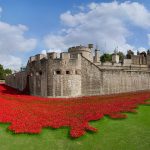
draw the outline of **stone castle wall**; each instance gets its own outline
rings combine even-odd
[[[101,89],[102,81],[101,76],[102,78],[101,72],[99,68],[84,57],[82,57],[82,62],[81,77],[82,94],[83,96],[88,95],[100,95],[101,93]]]
[[[121,93],[134,91],[149,90],[150,88],[150,71],[137,70],[133,70],[113,69],[101,69],[96,66],[92,63],[84,58],[82,58],[82,80],[81,84],[82,88],[82,95],[103,95],[108,94]]]
[[[148,90],[150,89],[150,71],[148,65],[145,65],[144,60],[140,65],[136,63],[139,63],[139,59],[131,60],[134,62],[132,65],[130,60],[126,60],[125,64],[117,63],[106,63],[102,64],[99,62],[91,62],[91,56],[90,49],[88,48],[84,50],[84,47],[78,47],[69,49],[70,53],[66,52],[61,53],[59,58],[56,53],[49,53],[45,56],[40,54],[35,56],[31,57],[30,58],[27,65],[26,71],[13,74],[14,75],[7,76],[6,80],[6,84],[21,91],[26,87],[28,80],[29,82],[29,86],[30,94],[33,95],[48,97],[74,97],[79,96],[100,95],[129,92],[133,91]],[[149,57],[147,57],[147,62],[149,61]],[[142,60],[145,58],[142,55]]]
[[[103,89],[102,94],[108,94],[119,93],[135,91],[146,90],[150,89],[150,72],[142,71],[124,70],[104,70],[102,71],[103,77],[102,76],[103,81],[102,88]]]
[[[5,83],[9,86],[19,90],[22,91],[25,89],[27,81],[27,76],[26,72],[23,71],[23,72],[16,73],[8,76],[7,77],[5,80]]]
[[[29,76],[29,84],[30,94],[32,95],[43,96],[47,96],[47,60],[45,59],[40,59],[40,56],[38,55],[33,59],[32,57],[32,60],[29,64],[28,62],[27,69],[27,73]]]
[[[46,95],[53,97],[60,97],[58,96],[67,97],[76,96],[81,95],[81,55],[76,55],[76,57],[72,58],[71,59],[71,55],[68,53],[63,53],[61,56],[61,58],[55,59],[48,59],[48,83],[48,94]]]
[[[57,58],[56,53],[49,53],[46,58],[40,55],[36,55],[36,56],[30,58],[30,59],[27,66],[26,72],[20,72],[15,74],[16,77],[14,79],[14,74],[6,78],[6,84],[22,91],[22,90],[26,87],[21,85],[26,83],[27,79],[26,79],[28,74],[29,82],[29,86],[30,94],[33,95],[48,97],[71,97],[81,95],[81,55],[79,54],[74,55],[74,57],[71,56],[70,53],[61,53],[61,54],[60,58]]]

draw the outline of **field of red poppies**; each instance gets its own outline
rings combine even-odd
[[[63,99],[53,98],[44,98],[26,95],[22,93],[3,84],[0,84],[0,123],[11,123],[8,130],[12,130],[15,133],[40,133],[43,127],[47,127],[58,128],[65,126],[70,127],[70,135],[75,138],[84,135],[88,130],[96,132],[97,129],[89,125],[89,121],[102,119],[104,115],[110,116],[112,118],[125,118],[128,116],[123,112],[136,112],[135,108],[140,104],[150,104],[150,103],[145,101],[150,100],[150,91],[146,91],[134,93],[119,94],[106,96],[94,96],[88,97]]]

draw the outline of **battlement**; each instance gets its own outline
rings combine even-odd
[[[31,56],[29,59],[29,61],[30,63],[34,61],[39,61],[44,58],[46,58],[46,55],[42,54],[38,54],[34,56]]]
[[[50,52],[52,53],[47,53],[47,58],[50,59],[56,59],[57,57],[57,53],[55,52]]]
[[[41,61],[43,58],[51,60],[58,60],[56,61],[60,60],[59,61],[63,60],[76,59],[77,59],[82,55],[77,53],[78,54],[72,54],[67,52],[63,52],[59,54],[60,53],[52,52],[50,53],[45,54],[47,55],[42,54],[38,54],[34,56],[31,56],[29,59],[29,63]]]
[[[88,60],[93,61],[93,57],[92,54],[91,49],[93,45],[91,44],[90,43],[88,47],[84,46],[79,45],[81,46],[70,47],[68,50],[68,52],[57,53],[55,52],[49,52],[46,54],[38,54],[34,56],[32,56],[30,57],[28,62],[30,63],[34,62],[38,62],[42,60],[44,58],[50,60],[54,60],[56,59],[57,61],[66,60],[78,59],[81,55],[87,58]]]
[[[40,61],[42,59],[46,57],[46,55],[42,54],[38,54],[35,56],[36,60],[36,61]]]
[[[92,50],[93,46],[91,43],[88,47],[82,46],[78,46],[69,48],[67,52],[63,52],[59,54],[55,52],[50,52],[46,54],[39,54],[30,57],[26,68],[28,68],[23,72],[17,73],[6,78],[6,84],[17,89],[23,90],[27,84],[29,87],[30,94],[39,96],[52,97],[71,97],[78,96],[97,95],[110,94],[150,89],[150,82],[149,78],[150,74],[149,70],[150,60],[150,50],[147,54],[143,52],[135,56],[132,50],[128,51],[126,58],[121,61],[120,62],[119,57],[116,53],[112,55],[112,61],[101,63],[99,50],[95,48],[95,55],[93,58]]]
[[[91,49],[89,47],[83,46],[79,45],[81,46],[70,47],[68,50],[69,53],[79,51],[85,51],[91,53]]]

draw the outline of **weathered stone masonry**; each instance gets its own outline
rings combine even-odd
[[[115,63],[115,58],[117,58],[118,62],[118,57],[114,57],[113,59],[113,63],[106,63],[102,64],[97,57],[99,57],[97,49],[94,60],[92,54],[91,49],[87,47],[78,46],[69,49],[68,52],[62,52],[58,58],[56,53],[49,53],[45,56],[46,55],[39,54],[35,56],[30,57],[25,71],[16,73],[6,77],[6,84],[17,89],[21,91],[29,84],[29,90],[31,95],[34,95],[48,97],[74,97],[78,96],[99,95],[119,93],[142,90],[150,90],[150,71],[148,65],[146,65],[145,60],[143,65],[135,64],[135,56],[133,60],[128,60],[123,61],[127,63],[121,64],[117,62]],[[27,85],[27,80],[29,82]]]

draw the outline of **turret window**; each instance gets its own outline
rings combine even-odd
[[[42,75],[42,71],[39,71],[39,75]]]
[[[56,72],[57,75],[60,75],[61,73],[60,69],[59,71],[58,69]]]
[[[66,74],[70,74],[70,71],[66,71]]]

